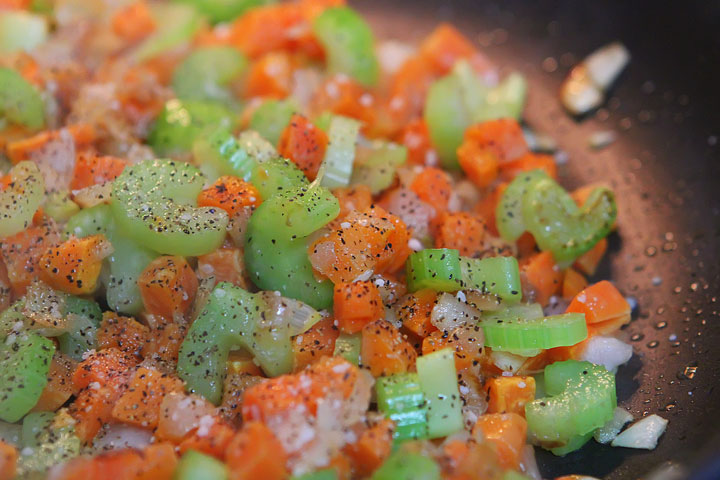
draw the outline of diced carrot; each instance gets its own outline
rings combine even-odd
[[[82,389],[93,383],[104,385],[108,383],[111,379],[124,374],[133,366],[137,363],[136,359],[114,348],[110,348],[99,351],[95,351],[91,353],[80,362],[74,372],[72,378],[73,387],[77,390]]]
[[[74,295],[90,294],[95,290],[102,266],[102,260],[114,250],[103,234],[80,238],[72,237],[56,247],[52,247],[43,254],[38,261],[38,268],[43,279],[52,287]]]
[[[171,392],[183,392],[183,382],[177,378],[161,372],[153,368],[139,367],[130,381],[127,388],[118,399],[112,411],[112,416],[115,420],[140,427],[153,429],[157,426],[161,404],[165,396]]]
[[[387,233],[386,241],[382,248],[375,256],[377,260],[375,268],[375,272],[379,274],[392,274],[402,269],[405,265],[407,259],[411,253],[408,243],[410,240],[410,232],[406,224],[399,217],[386,212],[383,216],[383,210],[376,206],[372,208],[376,215],[379,216],[381,221],[387,221],[393,226]]]
[[[369,187],[363,183],[355,186],[337,188],[332,191],[333,195],[337,198],[340,206],[340,212],[334,221],[328,224],[327,229],[334,230],[340,228],[340,225],[350,213],[356,211],[360,212],[370,208],[373,203],[372,195]]]
[[[253,97],[284,98],[289,95],[292,85],[291,85],[294,68],[294,63],[291,57],[287,52],[279,51],[273,51],[264,55],[252,63],[247,78],[245,86],[245,97],[251,98]]]
[[[323,357],[332,356],[335,348],[335,342],[340,333],[339,328],[335,326],[333,318],[327,318],[320,321],[308,330],[295,338],[296,339],[292,342],[294,355],[294,371],[299,371]]]
[[[608,242],[607,238],[603,238],[598,241],[594,247],[590,250],[576,259],[574,266],[587,275],[590,276],[594,275],[608,247]]]
[[[391,77],[389,91],[389,113],[400,128],[422,116],[426,96],[429,88],[436,76],[431,65],[418,55],[405,61],[402,65]]]
[[[402,323],[404,328],[408,329],[416,335],[422,338],[426,337],[437,329],[431,322],[431,316],[432,310],[436,302],[437,295],[435,291],[430,289],[424,289],[408,295],[401,299],[395,307],[399,319]]]
[[[499,236],[496,223],[496,208],[508,184],[506,183],[501,183],[487,194],[475,207],[475,211],[485,223],[489,232],[496,236]]]
[[[2,252],[0,249],[0,311],[5,311],[12,304],[13,298],[13,291],[7,268],[2,257]]]
[[[124,169],[128,162],[120,158],[109,156],[100,156],[94,153],[88,152],[81,152],[76,157],[75,167],[72,180],[70,184],[70,190],[76,190],[84,188],[114,180]]]
[[[457,333],[451,334],[439,330],[435,330],[423,339],[421,347],[422,354],[425,355],[441,349],[449,347],[455,349],[455,365],[457,371],[461,371],[472,366],[481,360],[482,350],[482,344],[478,343],[480,335],[475,333],[471,330],[463,331],[462,335]]]
[[[414,178],[409,188],[416,193],[420,199],[431,205],[437,210],[442,212],[446,210],[453,190],[449,175],[441,169],[434,167],[426,167]]]
[[[8,143],[6,147],[6,153],[9,159],[15,164],[25,160],[30,160],[34,153],[39,151],[45,147],[48,143],[59,138],[63,130],[67,130],[75,141],[75,148],[79,150],[90,145],[95,140],[96,134],[94,127],[87,124],[77,124],[68,126],[61,130],[48,130],[37,134],[29,138]]]
[[[339,283],[335,285],[333,306],[335,318],[341,331],[352,334],[361,331],[366,324],[384,318],[385,314],[382,299],[376,285],[371,281],[362,281],[349,283]]]
[[[84,442],[90,442],[94,438],[105,423],[109,422],[112,418],[112,411],[116,402],[117,401],[126,385],[122,377],[114,377],[105,384],[95,388],[98,385],[93,385],[80,391],[74,402],[70,405],[69,412],[76,421],[75,428],[76,435]]]
[[[175,447],[169,443],[162,442],[152,444],[148,446],[141,452],[142,462],[139,468],[137,475],[134,480],[171,480],[176,468],[177,462],[177,458],[175,452]]]
[[[435,351],[448,347],[448,336],[443,332],[436,329],[424,338],[422,342],[421,349],[422,355],[426,355]]]
[[[488,379],[485,386],[488,394],[488,413],[515,413],[524,417],[524,410],[525,404],[535,399],[535,379],[531,376],[520,376],[504,377],[502,376]]]
[[[491,185],[495,181],[498,176],[499,168],[499,163],[496,155],[492,150],[479,145],[473,140],[466,139],[457,150],[457,154],[460,166],[469,179],[477,186],[481,188],[485,188]]]
[[[103,320],[98,330],[97,335],[98,346],[102,349],[109,348],[114,348],[128,355],[138,356],[148,340],[149,332],[149,328],[130,317],[121,316],[114,312],[103,312]]]
[[[149,263],[137,281],[146,311],[150,313],[169,319],[173,319],[175,315],[184,315],[192,304],[198,287],[198,281],[194,272],[185,259],[179,256],[161,256]]]
[[[0,9],[21,9],[23,10],[31,8],[32,0],[0,0]]]
[[[139,472],[142,465],[142,460],[140,454],[133,449],[120,449],[105,452],[92,458],[91,461],[96,464],[95,467],[96,471],[115,480],[134,480]]]
[[[441,23],[422,43],[420,47],[420,57],[429,64],[438,75],[443,75],[449,72],[458,60],[467,58],[476,69],[483,71],[489,68],[489,62],[480,54],[467,37],[466,37],[453,26],[447,23]]]
[[[361,476],[368,476],[381,465],[390,454],[392,449],[395,426],[393,421],[389,419],[383,419],[377,424],[363,431],[360,435],[356,442],[346,445],[343,450],[351,461],[355,471]]]
[[[282,445],[269,428],[260,422],[249,422],[239,431],[228,445],[225,453],[226,461],[230,471],[230,480],[253,480],[257,479],[272,480],[283,480],[289,475],[286,467],[287,457]]]
[[[413,347],[393,325],[383,319],[367,324],[362,330],[361,357],[362,364],[370,369],[373,376],[389,375],[409,371],[414,365],[417,354]]]
[[[588,281],[583,275],[572,268],[568,268],[564,274],[562,289],[562,295],[564,299],[569,300],[573,298],[588,286]]]
[[[33,225],[23,231],[9,237],[4,238],[0,245],[0,254],[7,269],[7,275],[16,298],[24,295],[27,287],[39,274],[38,263],[39,258],[53,245],[57,244],[61,240],[54,224],[47,223],[40,226]]]
[[[594,334],[591,327],[588,327],[588,338],[572,346],[549,348],[546,352],[545,364],[541,368],[549,364],[559,361],[563,361],[572,359],[579,360],[586,347],[588,341]]]
[[[519,466],[521,453],[526,443],[527,431],[527,423],[523,417],[514,413],[490,413],[479,417],[473,429],[473,435],[479,434],[483,435],[485,439],[495,445],[497,452],[500,465],[505,468],[512,469],[517,469]]]
[[[504,163],[500,168],[501,175],[504,180],[510,182],[518,175],[524,172],[538,169],[543,170],[552,178],[557,178],[557,167],[553,156],[545,154],[541,154],[529,152],[513,160]]]
[[[293,114],[289,124],[284,130],[279,141],[278,149],[278,153],[284,157],[289,159],[294,163],[304,172],[308,179],[314,180],[323,160],[328,143],[328,136],[324,131],[314,125],[305,117],[299,114]]]
[[[518,253],[517,257],[519,261],[523,264],[525,263],[525,260],[536,253],[536,243],[534,238],[530,232],[525,232],[520,236],[516,242],[517,249]]]
[[[0,440],[0,480],[11,480],[15,478],[17,465],[18,453],[17,449],[10,444]]]
[[[535,301],[544,306],[548,304],[550,297],[556,294],[561,287],[563,276],[562,272],[557,266],[551,253],[546,251],[538,253],[529,259],[522,269],[527,280],[533,288],[535,295]]]
[[[528,152],[528,147],[521,128],[517,121],[513,119],[506,118],[488,121],[473,125],[466,130],[464,137],[466,141],[474,142],[479,148],[483,148],[488,150],[495,154],[501,169],[503,168],[504,164],[524,155]]]
[[[53,475],[53,479],[58,480],[92,480],[99,475],[95,464],[92,458],[85,456],[78,456],[67,461],[55,469]]]
[[[149,9],[147,4],[143,1],[138,1],[119,9],[112,17],[111,22],[113,31],[116,35],[129,42],[135,42],[144,38],[155,30],[156,24]]]
[[[188,434],[181,442],[178,448],[181,455],[188,450],[196,450],[221,460],[224,459],[226,450],[235,435],[235,430],[218,419],[216,419],[210,427],[206,428],[201,427]]]
[[[246,276],[246,272],[244,260],[244,255],[242,249],[234,247],[223,247],[197,258],[198,263],[197,276],[200,280],[206,278],[213,276],[216,283],[224,282],[228,282],[245,289],[249,287],[249,282]]]
[[[631,321],[631,316],[629,313],[612,319],[599,322],[588,325],[588,335],[589,337],[597,335],[607,335],[612,334]]]
[[[437,154],[431,142],[427,125],[422,118],[418,118],[405,125],[400,135],[399,142],[407,147],[407,163],[413,165],[424,165],[437,159]]]
[[[322,85],[317,90],[311,101],[311,111],[319,114],[326,111],[356,119],[367,125],[374,124],[376,112],[374,106],[376,102],[375,97],[356,81],[346,75],[337,75],[330,78]]]
[[[74,388],[72,380],[73,373],[76,367],[76,362],[71,358],[56,350],[54,355],[47,375],[48,381],[41,394],[37,402],[31,411],[55,411],[63,405],[70,397],[74,393]]]
[[[246,207],[255,207],[259,206],[262,200],[259,191],[251,184],[237,177],[229,176],[222,176],[207,188],[202,191],[198,196],[197,202],[199,207],[215,207],[223,209],[232,217],[240,210]]]
[[[186,333],[186,327],[177,323],[167,322],[162,322],[151,329],[141,353],[142,358],[155,358],[166,362],[173,363],[177,362],[179,350]]]
[[[351,463],[349,459],[346,455],[341,452],[332,457],[329,462],[328,467],[334,470],[337,476],[337,480],[350,480],[352,477],[352,467]]]
[[[460,255],[474,257],[479,256],[484,249],[484,245],[483,240],[485,236],[486,228],[484,223],[479,217],[469,213],[463,212],[457,212],[453,213],[446,213],[441,216],[435,237],[435,248],[447,248],[459,250]]]
[[[443,479],[448,480],[460,480],[493,479],[502,478],[504,469],[498,464],[497,452],[486,442],[468,442],[460,440],[451,440],[443,443],[442,450]]]
[[[302,21],[302,16],[294,4],[281,4],[252,9],[236,19],[230,26],[230,43],[252,58],[257,58],[268,52],[285,49],[288,43],[285,33]]]
[[[591,325],[623,317],[629,316],[631,312],[631,307],[625,298],[617,289],[613,284],[606,280],[603,280],[588,287],[574,297],[566,311],[571,312],[584,313],[587,324]]]

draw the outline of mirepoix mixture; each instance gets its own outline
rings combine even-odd
[[[191,0],[167,2],[136,0],[0,0],[0,25],[0,478],[204,480],[461,479],[501,480],[540,479],[532,445],[562,456],[592,440],[624,447],[653,448],[667,422],[653,415],[617,436],[632,415],[616,405],[615,370],[632,356],[632,348],[615,335],[631,318],[631,306],[611,282],[593,277],[617,222],[613,190],[597,183],[569,192],[561,184],[554,156],[530,149],[521,117],[528,87],[520,74],[499,75],[499,68],[453,25],[441,24],[418,45],[376,39],[365,20],[342,0],[304,0],[270,5],[262,0]]]

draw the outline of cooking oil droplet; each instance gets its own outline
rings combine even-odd
[[[686,366],[682,372],[678,376],[678,378],[682,380],[685,379],[693,379],[697,372],[698,367],[697,362],[692,362]]]
[[[658,307],[656,311],[657,315],[662,315],[665,311],[665,307],[661,307],[663,306],[659,307]]]
[[[674,293],[677,294],[681,293],[682,289],[682,287],[680,286],[676,286],[673,290]]]
[[[655,328],[659,330],[663,329],[667,327],[667,322],[665,321],[660,321],[655,324]]]
[[[646,344],[646,346],[651,349],[652,349],[656,348],[659,344],[659,342],[655,340],[652,341]]]
[[[657,248],[653,246],[650,246],[646,248],[645,251],[646,256],[650,257],[654,257],[657,253]]]
[[[666,411],[671,411],[677,407],[677,402],[675,401],[673,401],[669,403],[664,407],[665,412]]]
[[[640,333],[635,333],[637,334],[634,334],[630,337],[631,341],[636,342],[641,340],[644,338],[644,334]]]

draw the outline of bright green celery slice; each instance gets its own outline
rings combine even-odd
[[[233,103],[233,97],[226,87],[246,71],[248,62],[244,55],[235,48],[224,46],[209,46],[200,48],[191,53],[174,71],[172,81],[172,87],[177,97],[182,99],[203,100],[212,100]]]
[[[47,376],[55,347],[51,340],[32,333],[19,333],[13,340],[8,339],[0,345],[0,363],[3,367],[0,371],[0,419],[10,422],[14,422],[20,419],[35,405],[47,383]]]
[[[42,128],[45,123],[45,108],[44,103],[38,90],[13,69],[0,67],[0,117],[12,123],[24,126],[34,130]]]
[[[207,16],[213,23],[230,21],[244,13],[251,8],[275,2],[272,0],[174,0],[177,2],[187,3],[194,6],[201,13]]]
[[[549,396],[535,400],[527,404],[525,408],[526,418],[528,422],[529,435],[537,444],[549,449],[556,449],[560,447],[580,447],[584,442],[580,437],[591,436],[594,430],[604,425],[612,417],[617,404],[614,375],[601,366],[586,362],[571,360],[563,362],[557,362],[545,368],[545,388]],[[567,448],[556,452],[563,455],[572,451]]]
[[[570,195],[556,182],[549,177],[537,182],[523,197],[523,217],[527,230],[532,234],[541,250],[551,252],[556,261],[563,263],[571,262],[579,256],[593,248],[595,244],[609,233],[617,215],[617,209],[612,191],[603,187],[596,188],[590,195],[582,207],[578,207]]]
[[[338,476],[337,471],[333,468],[326,469],[320,470],[314,472],[308,473],[302,475],[296,476],[291,477],[290,480],[338,480]]]
[[[328,132],[329,141],[321,167],[321,171],[325,173],[321,181],[322,186],[329,188],[345,187],[349,184],[352,174],[356,153],[356,144],[361,124],[356,120],[334,114],[330,122]]]
[[[510,183],[503,193],[499,202],[496,208],[496,219],[497,227],[501,237],[508,242],[515,242],[526,230],[523,214],[523,199],[526,193],[534,188],[535,185],[542,179],[549,178],[544,170],[532,170],[532,171],[521,173]]]
[[[482,105],[475,113],[475,121],[479,122],[502,118],[514,118],[519,120],[522,114],[527,94],[527,82],[521,74],[514,72],[507,76],[501,83],[489,90]]]
[[[257,162],[231,133],[227,128],[218,127],[206,135],[202,135],[195,140],[192,147],[193,157],[201,170],[209,179],[214,180],[223,175],[230,175],[248,179]]]
[[[327,68],[331,74],[342,73],[347,74],[366,86],[372,86],[376,84],[379,78],[380,68],[374,49],[374,40],[372,31],[367,23],[357,12],[347,7],[328,8],[313,21],[313,31],[324,48],[327,58]]]
[[[264,201],[277,194],[289,194],[299,188],[309,188],[309,183],[307,178],[301,170],[291,161],[280,157],[275,157],[261,163],[257,163],[252,170],[251,174],[244,179],[251,182],[257,189]]]
[[[396,428],[394,438],[399,441],[428,438],[428,427],[427,408],[425,396],[420,384],[418,373],[402,373],[378,378],[375,386],[378,410],[395,422]]]
[[[43,206],[44,212],[54,220],[59,223],[64,223],[81,209],[70,197],[69,191],[58,191],[48,193],[46,200]]]
[[[152,3],[152,15],[156,20],[158,27],[135,51],[134,56],[137,61],[144,61],[190,41],[194,35],[204,25],[204,19],[191,5]]]
[[[341,333],[336,340],[333,355],[342,357],[357,366],[360,362],[360,356],[362,339],[361,334],[351,334]]]
[[[371,480],[441,480],[441,476],[440,469],[436,462],[430,458],[421,454],[407,451],[400,449],[392,454],[370,477]]]
[[[67,318],[68,324],[68,332],[63,334],[58,337],[58,341],[61,352],[78,361],[82,360],[83,354],[88,351],[97,347],[96,333],[102,319],[102,311],[99,305],[95,301],[70,295],[66,295],[63,311],[63,316]]]
[[[271,99],[265,101],[254,111],[250,121],[250,128],[256,131],[273,145],[277,145],[283,131],[289,123],[293,113],[297,112],[299,108],[295,101],[291,99],[281,100]]]
[[[267,199],[255,210],[248,223],[245,247],[245,261],[251,279],[255,285],[264,290],[279,290],[282,295],[300,300],[317,309],[327,308],[332,304],[333,284],[327,280],[318,281],[315,277],[307,252],[310,235],[334,219],[339,214],[339,205],[337,199],[325,188],[312,184],[274,195]],[[259,188],[258,183],[252,182]]]
[[[175,480],[225,480],[229,478],[228,471],[225,465],[215,458],[195,450],[188,450],[183,454],[178,463],[173,478]]]
[[[20,51],[29,51],[46,41],[48,30],[48,22],[46,17],[21,10],[7,10],[0,13],[0,54],[6,55]]]
[[[357,157],[354,163],[351,177],[350,184],[354,185],[361,184],[366,185],[370,188],[372,195],[377,195],[392,185],[395,179],[397,169],[406,163],[407,155],[407,147],[395,143],[382,141],[374,141],[369,149],[359,150]]]
[[[164,156],[173,156],[185,154],[191,151],[194,141],[202,135],[206,134],[208,129],[219,127],[230,129],[234,127],[236,120],[236,115],[222,103],[208,101],[171,99],[167,102],[154,124],[148,136],[148,143],[157,155]]]
[[[4,341],[7,336],[13,332],[16,332],[23,329],[26,325],[26,317],[23,312],[25,305],[25,299],[21,298],[13,303],[12,305],[0,313],[0,341]]]
[[[198,256],[214,250],[224,241],[228,219],[226,212],[216,208],[196,206],[196,199],[203,187],[205,179],[198,169],[188,164],[164,160],[149,160],[126,168],[113,184],[111,210],[116,223],[128,237],[158,253],[188,256]]]
[[[587,327],[584,314],[572,313],[544,317],[538,304],[528,311],[528,307],[520,305],[508,309],[484,315],[480,323],[485,336],[485,345],[495,350],[502,351],[518,352],[536,349],[546,349],[574,345],[587,338]]]
[[[437,438],[446,436],[463,429],[462,400],[459,393],[455,363],[454,349],[445,348],[434,352],[418,357],[416,364],[421,387],[427,401],[427,422],[429,438]]]
[[[79,455],[81,446],[80,440],[76,435],[73,421],[65,411],[61,410],[58,414],[51,412],[39,412],[28,414],[23,421],[22,434],[22,445],[30,450],[24,455],[25,450],[21,450],[21,455],[18,460],[18,472],[23,479],[27,475],[46,472],[50,467],[60,464]]]
[[[462,277],[459,252],[454,249],[424,249],[410,255],[407,261],[407,285],[410,292],[428,288],[438,291],[454,292],[461,288],[460,281]]]
[[[35,163],[28,161],[23,161],[14,166],[10,171],[11,183],[8,188],[0,191],[0,239],[16,234],[24,230],[30,225],[32,218],[44,199],[44,179]]]
[[[462,257],[460,262],[463,288],[479,290],[483,293],[495,295],[501,299],[505,305],[511,305],[519,302],[522,297],[522,292],[518,262],[515,257],[492,257],[481,259]]]
[[[209,299],[201,313],[191,326],[180,348],[177,370],[178,376],[185,381],[189,390],[199,394],[215,404],[219,403],[221,399],[228,355],[231,349],[242,347],[252,354],[266,374],[273,376],[291,372],[293,363],[290,324],[278,322],[283,318],[271,314],[268,304],[262,293],[253,294],[226,282],[217,285],[212,292]]]

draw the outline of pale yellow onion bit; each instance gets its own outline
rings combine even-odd
[[[10,170],[11,184],[4,190],[0,191],[0,239],[16,234],[24,230],[31,224],[33,216],[43,201],[45,185],[39,169],[33,162],[25,161],[19,163]]]

